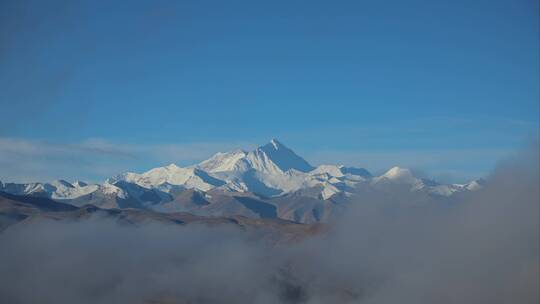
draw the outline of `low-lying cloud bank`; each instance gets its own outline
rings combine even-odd
[[[319,303],[539,303],[539,177],[538,142],[518,156],[502,162],[490,177],[484,189],[442,206],[416,201],[414,195],[400,191],[374,195],[354,204],[343,217],[318,236],[310,237],[301,242],[282,242],[277,244],[259,240],[257,235],[226,226],[169,226],[155,223],[140,227],[122,226],[105,219],[96,219],[72,223],[43,221],[14,226],[0,234],[0,303]]]

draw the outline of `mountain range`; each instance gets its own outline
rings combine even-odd
[[[304,223],[311,223],[327,221],[340,212],[351,202],[371,192],[385,191],[396,187],[431,198],[444,200],[457,194],[476,190],[482,187],[483,180],[476,180],[463,184],[441,184],[429,179],[417,177],[410,169],[394,167],[379,176],[374,176],[367,169],[335,165],[320,165],[315,167],[277,140],[273,139],[269,143],[249,151],[238,150],[217,154],[206,160],[188,167],[180,167],[174,164],[149,170],[143,173],[128,172],[109,178],[100,184],[91,184],[80,181],[70,182],[59,180],[46,183],[0,183],[0,191],[16,196],[47,198],[60,203],[78,207],[92,205],[101,209],[139,209],[162,213],[186,212],[198,216],[243,216],[249,218],[275,218]]]

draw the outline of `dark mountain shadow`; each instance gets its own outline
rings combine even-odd
[[[132,201],[140,201],[140,203],[144,203],[157,204],[163,201],[168,201],[172,200],[172,196],[158,189],[148,189],[138,185],[137,184],[124,181],[119,181],[113,184],[128,193],[128,198],[131,198]],[[128,202],[127,204],[135,205],[135,202]]]
[[[277,218],[277,209],[274,205],[254,199],[249,197],[235,196],[234,198],[244,206],[260,216],[262,218]]]
[[[193,204],[199,206],[203,206],[211,204],[205,199],[205,198],[203,193],[197,190],[193,189],[187,189],[182,192],[177,196],[174,199],[175,202],[177,202],[185,204]]]
[[[72,205],[58,202],[51,199],[41,197],[31,196],[23,196],[11,194],[4,192],[0,191],[0,198],[8,199],[9,200],[26,204],[31,206],[37,208],[42,211],[71,211],[79,209]]]
[[[211,176],[203,170],[198,169],[194,169],[194,174],[200,177],[204,182],[208,183],[217,187],[221,186],[225,184],[225,182],[219,179],[215,178]]]

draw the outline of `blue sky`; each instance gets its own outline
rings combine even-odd
[[[276,137],[314,164],[331,162],[362,166],[376,172],[393,165],[409,166],[441,179],[458,180],[486,175],[499,160],[538,135],[539,116],[539,46],[538,1],[527,0],[455,1],[150,1],[9,1],[0,2],[0,104],[3,114],[0,123],[0,180],[44,180],[54,178],[100,180],[124,170],[139,171],[171,162],[187,165],[221,150],[239,147],[248,148]]]

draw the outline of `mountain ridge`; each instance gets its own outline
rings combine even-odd
[[[406,187],[411,191],[433,196],[449,197],[457,193],[472,191],[482,188],[483,180],[475,180],[465,184],[440,184],[432,180],[417,177],[408,169],[395,166],[380,176],[373,176],[367,169],[328,164],[316,166],[312,165],[276,139],[272,139],[269,143],[248,151],[238,149],[228,152],[219,152],[208,159],[188,167],[180,167],[175,164],[154,168],[142,173],[126,172],[110,178],[100,184],[89,184],[79,181],[71,183],[61,179],[47,183],[36,183],[20,184],[0,182],[0,190],[12,194],[45,197],[77,206],[88,204],[94,204],[102,208],[138,208],[156,210],[163,212],[187,211],[199,215],[244,215],[250,217],[260,217],[275,213],[275,217],[306,222],[316,222],[326,220],[341,209],[335,201],[345,201],[349,197],[362,195],[362,189],[371,189],[377,191],[396,185]]]

